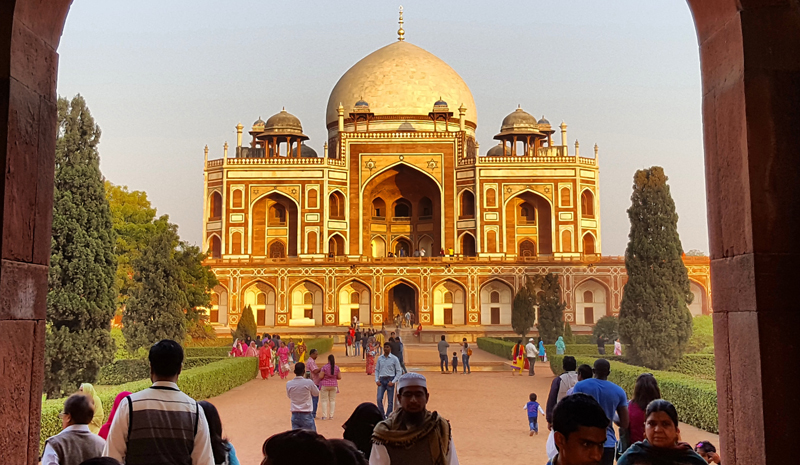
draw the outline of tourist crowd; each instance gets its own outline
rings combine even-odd
[[[316,348],[306,353],[302,339],[295,344],[267,335],[254,341],[236,341],[232,356],[257,356],[264,379],[274,374],[272,367],[277,365],[282,378],[287,378],[290,364],[294,377],[285,384],[290,403],[292,430],[270,436],[263,444],[263,465],[314,463],[341,465],[426,464],[456,465],[458,461],[449,421],[426,408],[430,397],[425,376],[406,370],[402,362],[402,342],[393,332],[382,346],[382,353],[376,357],[378,333],[368,336],[368,357],[373,357],[372,371],[377,387],[377,403],[361,403],[344,423],[343,439],[327,439],[315,432],[318,409],[322,420],[333,420],[341,372],[332,353],[320,367]],[[101,401],[92,384],[81,384],[79,392],[67,398],[60,416],[63,431],[47,439],[41,461],[41,465],[187,464],[198,465],[238,465],[235,448],[223,435],[223,427],[216,407],[207,401],[196,401],[179,390],[177,383],[184,360],[183,348],[172,340],[162,340],[152,346],[149,353],[152,387],[136,393],[122,392],[116,396],[106,422]],[[705,440],[693,446],[680,441],[679,415],[674,405],[662,398],[655,376],[645,372],[638,377],[630,401],[623,389],[607,379],[612,369],[607,359],[596,359],[594,366],[578,365],[572,356],[563,357],[563,373],[553,379],[544,409],[533,392],[524,407],[531,436],[539,433],[539,416],[545,417],[549,433],[547,443],[548,465],[637,465],[702,465],[721,462],[714,445]],[[514,371],[523,370],[522,357],[532,367],[538,357],[546,357],[543,344],[531,340],[523,347],[520,340],[514,347]],[[447,372],[448,343],[443,335],[438,345],[443,373]],[[462,364],[468,371],[471,351],[465,338],[462,343]],[[263,356],[270,363],[264,368]],[[617,440],[614,423],[620,432]]]

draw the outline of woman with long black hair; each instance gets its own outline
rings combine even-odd
[[[214,405],[207,401],[197,402],[203,410],[208,423],[211,446],[214,458],[215,465],[240,465],[235,453],[234,447],[227,439],[222,436],[222,426],[218,411]]]
[[[320,371],[320,396],[319,406],[323,420],[329,419],[333,419],[335,408],[335,399],[338,392],[338,382],[341,378],[340,368],[335,363],[335,358],[333,354],[328,355],[328,363]]]

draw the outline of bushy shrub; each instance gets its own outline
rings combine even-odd
[[[593,335],[579,334],[581,335],[574,335],[575,343],[578,344],[595,344],[596,342]]]
[[[141,348],[134,352],[128,352],[124,337],[120,328],[111,328],[111,336],[116,345],[116,351],[114,356],[114,360],[142,359],[146,359],[148,354],[148,348]]]
[[[243,310],[239,321],[235,329],[232,333],[232,337],[244,340],[249,335],[252,340],[255,340],[257,333],[257,327],[251,306],[247,305]]]
[[[616,340],[619,336],[619,322],[617,317],[611,316],[604,316],[597,321],[593,329],[593,336],[595,343],[599,337],[602,337],[606,343],[610,343]]]
[[[715,359],[714,355],[690,354],[686,354],[677,362],[670,367],[668,371],[675,372],[710,380],[715,380],[716,376]]]
[[[185,371],[180,375],[178,383],[181,390],[194,399],[201,400],[216,396],[245,383],[255,378],[258,367],[258,359],[254,357],[242,357],[225,359],[203,366]],[[45,400],[42,405],[40,444],[40,452],[44,449],[45,440],[61,431],[61,421],[57,416],[62,409],[65,398]],[[152,382],[148,379],[98,389],[98,394],[103,404],[106,417],[103,421],[107,420],[110,409],[117,394],[123,391],[137,392],[150,387]]]
[[[146,359],[126,359],[115,361],[101,368],[96,384],[101,385],[116,385],[149,378],[150,372],[149,361]],[[202,356],[186,357],[183,368],[184,371],[189,369],[201,366],[220,360],[228,354],[221,356]]]
[[[307,352],[310,352],[311,349],[317,349],[318,353],[321,355],[331,351],[333,347],[333,338],[329,337],[324,338],[316,338],[305,341],[304,342],[307,348]]]
[[[693,318],[693,328],[692,335],[687,344],[686,353],[691,354],[701,353],[714,354],[713,323],[713,317],[710,315],[701,315]]]
[[[642,373],[649,372],[656,376],[663,398],[673,403],[678,411],[680,421],[716,434],[719,430],[718,419],[716,382],[673,372],[650,370],[646,368],[627,364],[617,361],[610,361],[611,367],[611,372],[608,379],[621,387],[628,393],[628,397],[632,396],[636,378]],[[563,355],[550,357],[550,365],[554,373],[560,373],[563,361]],[[592,365],[597,357],[576,357],[577,365],[584,364]]]

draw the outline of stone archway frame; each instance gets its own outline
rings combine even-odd
[[[436,282],[431,285],[428,291],[430,303],[432,302],[431,314],[433,319],[433,314],[435,310],[435,298],[434,294],[437,288],[445,283],[450,282],[460,287],[463,293],[463,303],[464,321],[463,325],[469,325],[470,323],[469,319],[470,309],[469,277],[467,277],[467,282],[466,284],[460,281],[454,276],[449,276]]]
[[[509,202],[524,193],[530,193],[540,197],[546,201],[550,207],[551,247],[551,254],[555,253],[556,223],[554,202],[541,193],[530,188],[524,188],[514,193],[502,202],[502,210],[503,219],[501,227],[504,245],[506,245],[507,231],[507,222],[505,216],[507,213],[507,207]],[[537,240],[535,243],[537,251],[537,257],[539,254],[539,250],[541,239],[537,233]],[[515,253],[518,253],[518,243],[515,229],[514,243],[516,248]],[[505,253],[509,252],[508,251],[506,246]],[[537,223],[537,229],[539,226]]]
[[[286,193],[279,190],[273,187],[271,190],[261,193],[255,198],[251,198],[247,208],[248,221],[247,250],[248,255],[252,254],[253,234],[253,206],[263,198],[273,194],[278,194],[290,200],[295,206],[297,210],[296,221],[297,236],[296,241],[298,254],[300,253],[303,234],[301,230],[301,222],[300,218],[302,209],[299,201]],[[265,254],[269,258],[268,239],[265,243]],[[289,252],[290,248],[288,243],[286,244],[286,257],[289,257]],[[289,227],[287,217],[287,239]]]
[[[577,309],[578,301],[578,290],[581,285],[590,281],[597,283],[604,289],[605,295],[605,312],[603,316],[614,316],[614,311],[612,298],[613,294],[611,286],[605,283],[593,276],[588,276],[573,284],[572,289],[572,311],[574,315],[573,322],[577,322],[578,307]]]
[[[383,285],[383,289],[381,293],[383,298],[388,298],[388,292],[398,284],[403,283],[413,288],[414,289],[417,301],[417,311],[419,319],[418,323],[430,324],[430,320],[432,317],[432,307],[429,312],[423,312],[423,307],[420,301],[422,298],[422,290],[420,285],[405,277],[393,277],[393,279],[387,283]],[[430,319],[422,322],[424,314],[428,314]],[[385,314],[387,309],[384,305],[382,309],[381,315]],[[386,303],[383,301],[382,305]],[[383,323],[387,323],[384,320]]]
[[[375,294],[373,290],[373,286],[368,284],[363,280],[359,278],[348,278],[340,283],[338,283],[334,286],[335,310],[335,318],[338,326],[339,312],[339,294],[343,288],[353,283],[357,283],[365,287],[369,293],[370,309],[370,324],[372,320],[372,313],[374,310]],[[361,320],[359,314],[359,321],[362,325],[367,323]]]
[[[433,181],[439,190],[440,202],[440,212],[444,212],[445,204],[444,188],[437,178],[420,168],[408,163],[404,161],[397,161],[372,173],[367,179],[363,181],[359,187],[359,205],[364,206],[364,192],[367,186],[378,176],[382,173],[391,169],[399,165],[403,165],[415,170],[424,175]],[[364,235],[359,233],[359,255],[364,255]],[[440,233],[443,243],[445,236],[445,228],[444,221],[440,221]],[[364,214],[359,214],[359,231],[363,231],[364,226],[363,223]],[[387,243],[387,254],[389,245]],[[390,208],[387,203],[387,210]],[[413,241],[408,241],[413,244]],[[394,241],[389,240],[390,243]],[[455,228],[455,224],[452,226]]]
[[[256,277],[240,287],[239,293],[240,297],[238,300],[238,306],[237,313],[241,314],[246,305],[244,302],[247,292],[250,288],[259,284],[263,284],[270,288],[274,294],[273,322],[273,326],[277,326],[278,316],[278,290],[276,286],[263,279],[263,277]],[[257,314],[253,315],[257,318]]]

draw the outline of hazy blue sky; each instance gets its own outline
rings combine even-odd
[[[321,154],[325,133],[325,110],[329,93],[341,75],[361,58],[396,39],[398,2],[368,1],[329,2],[165,1],[74,0],[61,42],[58,93],[63,96],[84,95],[103,133],[100,146],[102,171],[111,182],[146,191],[160,213],[168,213],[186,239],[198,243],[201,235],[203,146],[209,144],[211,158],[220,158],[224,141],[235,146],[235,125],[241,121],[247,128],[260,116],[266,119],[284,106],[301,120],[310,145]],[[406,39],[443,59],[460,74],[472,90],[478,110],[478,136],[483,152],[492,146],[502,118],[519,105],[539,118],[543,113],[554,125],[566,120],[571,146],[577,137],[585,154],[597,143],[600,148],[602,245],[604,254],[624,254],[629,228],[627,213],[634,170],[658,164],[665,167],[680,217],[679,228],[684,249],[708,250],[703,159],[699,59],[693,22],[685,0],[641,0],[602,2],[588,0],[564,2],[543,1],[461,2],[404,1]]]

